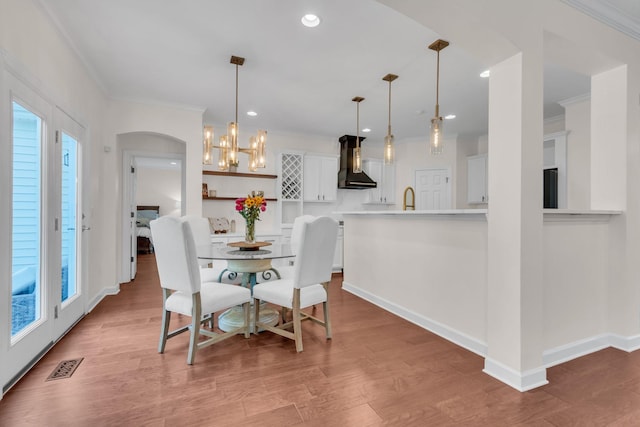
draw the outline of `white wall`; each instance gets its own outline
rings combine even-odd
[[[59,106],[72,117],[86,128],[86,139],[83,143],[83,212],[85,216],[85,225],[91,227],[91,231],[83,234],[83,241],[88,250],[89,256],[86,274],[94,279],[86,282],[86,294],[89,301],[113,284],[109,277],[114,265],[105,266],[99,256],[91,256],[105,251],[104,241],[114,234],[114,230],[107,226],[108,213],[104,211],[101,197],[109,183],[103,179],[102,170],[104,119],[108,101],[100,87],[96,84],[82,63],[41,9],[35,2],[22,0],[3,0],[0,16],[0,50],[4,64],[14,69],[28,85],[53,104]],[[10,231],[2,229],[2,235],[9,235]],[[6,203],[1,209],[11,209]],[[10,213],[3,213],[3,217],[10,217]]]
[[[591,205],[590,200],[590,187],[591,183],[590,166],[591,147],[590,126],[591,103],[589,96],[566,103],[562,103],[565,109],[565,117],[566,129],[569,133],[567,137],[567,207],[571,209],[589,209]]]
[[[152,168],[138,167],[136,173],[136,205],[159,205],[159,214],[162,216],[167,215],[176,216],[180,216],[181,212],[180,208],[181,198],[181,186],[182,176],[181,171],[164,169]]]

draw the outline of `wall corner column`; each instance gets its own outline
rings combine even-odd
[[[540,43],[491,67],[489,95],[489,151],[488,188],[489,192],[487,306],[487,353],[484,372],[521,391],[525,391],[546,384],[546,370],[543,365],[543,318],[542,195],[543,141],[543,65],[541,36]]]

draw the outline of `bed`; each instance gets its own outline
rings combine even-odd
[[[150,221],[159,218],[159,206],[143,205],[137,205],[136,221],[137,241],[137,254],[148,254],[153,253],[153,246],[149,224]]]

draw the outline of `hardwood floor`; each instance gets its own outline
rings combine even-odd
[[[168,341],[164,355],[157,354],[161,314],[161,295],[153,255],[140,255],[136,281],[122,285],[119,295],[107,297],[66,336],[0,401],[0,426],[232,426],[475,426],[495,426],[640,425],[640,351],[629,354],[610,348],[547,370],[550,384],[523,394],[482,373],[484,359],[341,290],[341,276],[335,276],[330,287],[333,341],[325,341],[323,328],[310,322],[303,325],[304,352],[296,355],[294,342],[266,332],[247,340],[239,336],[199,351],[194,366],[186,365],[188,336],[184,334]],[[85,357],[70,379],[44,381],[61,360]]]

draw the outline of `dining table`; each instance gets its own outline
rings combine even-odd
[[[255,244],[244,245],[243,242],[232,242],[223,247],[218,244],[200,245],[196,247],[198,259],[207,260],[213,263],[217,261],[227,261],[227,268],[220,273],[219,280],[229,272],[241,274],[241,285],[253,290],[253,286],[257,283],[259,277],[264,280],[275,278],[280,279],[280,274],[273,264],[273,260],[291,259],[295,257],[289,244],[271,244],[267,242],[255,242]],[[218,320],[218,328],[226,332],[243,325],[244,321],[242,308],[238,306],[229,309],[219,315]],[[259,313],[259,321],[274,326],[279,323],[279,314],[277,310],[261,306]],[[251,325],[253,325],[253,320],[254,310],[251,310]],[[251,326],[251,330],[253,334],[253,326]]]

